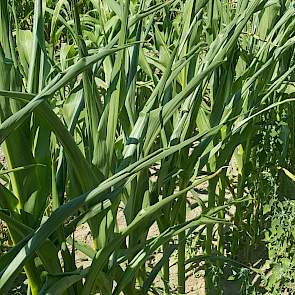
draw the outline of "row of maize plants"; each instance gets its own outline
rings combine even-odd
[[[239,259],[241,248],[254,246],[261,241],[261,230],[264,226],[263,213],[268,196],[260,180],[268,161],[261,161],[261,149],[267,158],[265,127],[279,122],[283,152],[273,153],[275,166],[270,168],[278,174],[276,185],[282,184],[282,194],[288,195],[286,185],[294,171],[294,125],[295,61],[294,57],[295,31],[295,3],[288,0],[171,0],[167,1],[153,0],[2,0],[0,6],[0,138],[6,162],[2,164],[0,191],[0,218],[7,226],[10,242],[9,249],[0,256],[0,294],[7,294],[19,281],[20,274],[24,272],[27,279],[27,294],[172,294],[171,256],[177,257],[177,293],[185,295],[187,270],[192,261],[204,264],[207,294],[222,294],[224,288],[215,284],[212,266],[223,269],[226,263],[242,263]],[[87,223],[94,243],[89,245],[75,239],[76,228]],[[202,253],[188,260],[189,239],[197,237],[197,247]],[[88,267],[77,266],[76,256],[80,251],[92,261]],[[188,196],[192,197],[201,214],[188,215]],[[148,258],[159,249],[161,257],[155,265],[147,267]],[[122,206],[126,225],[118,227],[118,215]],[[256,275],[262,274],[246,260],[243,265]],[[197,190],[201,184],[208,196],[201,198]],[[152,225],[157,227],[158,233],[151,237],[149,231]],[[233,164],[237,172],[236,176],[230,173]],[[155,282],[160,278],[164,284],[158,287]],[[241,291],[250,294],[242,285]],[[228,217],[234,207],[233,217]]]

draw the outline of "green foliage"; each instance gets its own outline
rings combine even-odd
[[[274,200],[270,203],[272,215],[270,222],[270,226],[267,230],[265,236],[265,240],[268,252],[268,259],[265,264],[264,268],[267,270],[266,275],[261,279],[263,280],[262,284],[270,294],[282,294],[285,292],[293,293],[295,289],[294,283],[295,281],[294,273],[295,263],[295,242],[294,244],[295,236],[294,228],[295,220],[295,204],[293,200],[289,200],[280,202]]]
[[[286,203],[270,201],[294,197],[294,183],[289,176],[294,173],[295,147],[294,127],[295,39],[294,3],[290,1],[241,0],[237,1],[149,0],[48,0],[22,1],[0,1],[0,140],[7,167],[0,172],[0,218],[6,225],[11,241],[9,250],[0,256],[0,294],[7,294],[14,286],[24,269],[29,294],[144,294],[156,289],[161,293],[171,294],[171,255],[177,253],[177,293],[186,293],[187,265],[204,267],[208,293],[222,294],[221,281],[233,275],[239,282],[239,292],[248,294],[254,290],[253,275],[262,273],[250,253],[260,247],[264,231],[269,229],[269,261],[292,269],[292,245],[291,235],[284,231],[279,238],[280,226],[264,220]],[[93,244],[87,246],[76,238],[77,229],[83,224],[88,224]],[[277,292],[286,286],[275,277],[263,278],[265,288]],[[274,247],[288,238],[291,244],[284,244],[288,257],[274,256]],[[147,269],[147,261],[154,252],[161,253],[158,263]],[[82,252],[92,263],[86,266],[77,264],[77,255]],[[191,197],[199,213],[188,214],[188,201]],[[202,253],[192,251],[189,259],[186,253],[191,240]],[[197,191],[201,185],[206,190],[207,198],[201,198]],[[163,279],[163,289],[155,283],[159,277]],[[151,226],[157,228],[157,234],[150,236]],[[118,221],[121,217],[125,220],[118,226]]]

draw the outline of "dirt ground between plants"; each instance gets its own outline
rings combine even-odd
[[[205,295],[205,282],[204,277],[202,272],[196,273],[192,270],[187,273],[186,288],[186,294],[193,295]],[[83,224],[76,229],[75,235],[75,239],[79,242],[89,244],[87,245],[92,246],[92,240],[90,230],[87,224]],[[170,269],[171,289],[173,294],[177,294],[177,257],[174,253],[170,260]],[[76,257],[77,267],[87,267],[91,264],[91,260],[85,255],[78,250]],[[123,229],[126,225],[126,222],[122,206],[120,207],[117,218],[117,224],[119,229]],[[153,266],[161,259],[162,255],[161,250],[151,256],[146,263],[148,266]],[[148,238],[153,238],[160,234],[156,224],[153,224],[150,229],[148,234]],[[188,213],[187,219],[191,219],[195,217],[200,214],[200,210],[197,208]],[[157,287],[162,289],[164,286],[162,280],[159,278],[157,278],[154,284]]]
[[[187,272],[186,289],[186,294],[193,295],[205,295],[205,280],[203,271],[197,271],[193,268]],[[77,228],[74,234],[75,238],[78,242],[85,243],[92,247],[93,243],[89,227],[86,223]],[[177,251],[175,251],[171,257],[169,262],[170,266],[170,271],[171,289],[173,294],[177,294]],[[77,250],[76,257],[76,261],[77,267],[81,267],[85,268],[91,265],[91,259],[81,252]],[[117,217],[117,225],[119,230],[122,230],[126,225],[126,220],[125,220],[123,204],[121,204]],[[149,266],[153,266],[161,259],[162,255],[161,250],[158,252],[153,254],[146,263]],[[201,212],[200,208],[198,207],[187,211],[187,220],[197,217]],[[155,222],[151,227],[148,234],[148,238],[152,238],[159,235],[159,231]],[[4,155],[0,147],[0,162],[4,168],[7,168],[7,163]],[[154,284],[158,288],[163,289],[164,285],[161,279],[158,276]],[[207,190],[207,185],[203,184],[199,189],[203,196],[206,196]],[[192,195],[188,192],[187,199],[188,203],[191,204],[196,203]],[[235,163],[230,165],[230,173],[236,174]],[[0,238],[2,232],[5,231],[5,226],[1,222],[0,231]],[[187,259],[192,255],[188,252],[191,251],[189,244],[187,250]],[[197,254],[203,254],[197,249],[193,249],[193,251],[197,251]],[[230,295],[239,294],[234,292],[229,294]],[[156,179],[152,179],[152,181],[156,181]],[[187,269],[189,269],[188,265]]]

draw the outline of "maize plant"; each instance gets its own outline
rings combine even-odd
[[[167,0],[1,0],[0,5],[0,141],[4,157],[0,172],[0,220],[5,224],[9,238],[7,247],[0,256],[0,294],[7,294],[23,283],[26,294],[83,294],[189,294],[186,284],[188,269],[202,267],[206,294],[227,294],[221,283],[217,283],[213,268],[224,274],[228,264],[243,265],[250,277],[263,277],[263,271],[250,260],[251,250],[263,240],[262,233],[267,223],[264,219],[272,187],[278,187],[277,192],[287,198],[294,197],[295,132],[294,128],[295,74],[295,3],[289,0]],[[76,239],[78,228],[82,225],[89,227],[91,244]],[[242,283],[237,294],[250,294],[257,280],[247,285]],[[76,258],[80,252],[89,258],[90,265],[79,265]],[[266,170],[275,178],[271,188],[263,181]],[[159,253],[157,262],[149,267],[147,262],[155,252]],[[170,266],[177,264],[176,279]],[[240,254],[242,249],[249,249],[242,260]],[[196,255],[188,257],[193,246]],[[205,191],[205,197],[199,193],[200,188]],[[123,214],[124,223],[117,222]],[[157,231],[150,235],[152,226]]]

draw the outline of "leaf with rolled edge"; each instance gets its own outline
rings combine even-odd
[[[71,286],[85,278],[90,268],[85,269],[81,269],[73,272],[67,273],[60,273],[52,275],[48,275],[47,280],[44,286],[40,291],[40,295],[61,295],[68,290]],[[105,273],[101,272],[99,275],[99,278],[97,282],[97,287],[102,290],[103,294],[110,295],[112,286],[111,285],[111,280]]]
[[[66,0],[60,0],[56,3],[55,8],[52,14],[52,17],[50,31],[50,36],[51,40],[56,42],[56,40],[54,40],[54,34],[56,30],[55,28],[58,18],[60,15],[60,11],[63,5],[68,6],[69,6],[68,1]]]
[[[0,219],[6,223],[9,228],[14,234],[13,234],[15,241],[16,242],[17,242],[23,239],[28,235],[32,234],[33,233],[33,229],[32,229],[18,220],[17,215],[17,214],[10,216],[8,211],[6,210],[0,210]]]
[[[7,252],[3,254],[1,254],[0,259],[0,276],[1,276],[5,269],[21,249],[21,248],[25,246],[25,245],[28,241],[30,239],[31,235],[27,235],[23,240],[19,242],[15,245]]]
[[[0,96],[2,96],[8,98],[12,98],[18,100],[19,102],[26,103],[30,102],[35,96],[36,95],[32,94],[17,91],[1,90],[0,90]]]
[[[74,245],[75,249],[81,252],[87,256],[92,259],[95,256],[96,252],[95,250],[85,243],[79,242],[75,240],[70,236],[67,239],[67,243],[69,243],[69,245]]]
[[[279,168],[283,170],[283,171],[286,175],[287,176],[293,181],[295,182],[295,178],[294,174],[293,174],[288,170],[285,168]]]
[[[158,263],[154,266],[152,270],[147,277],[144,282],[142,289],[143,294],[147,294],[150,287],[154,281],[156,277],[165,263],[170,259],[170,257],[172,254],[176,249],[177,248],[176,245],[169,245],[166,249],[166,250],[163,254],[163,256]]]
[[[37,166],[45,167],[47,166],[43,164],[39,164],[37,163],[35,164],[28,165],[21,167],[16,167],[12,169],[6,170],[0,170],[0,175],[3,175],[8,174],[13,172],[22,171],[28,169],[35,168]]]
[[[65,273],[62,273],[60,277],[58,276],[53,276],[55,277],[49,276],[48,275],[47,280],[42,289],[40,290],[39,295],[63,295],[71,286],[80,281],[84,278],[87,272],[87,270],[81,270],[74,273],[69,274]]]
[[[123,151],[123,155],[125,159],[121,165],[123,166],[128,164],[130,158],[133,154],[136,149],[138,143],[142,136],[144,130],[149,121],[149,117],[155,100],[163,94],[165,89],[165,85],[168,79],[172,73],[172,67],[177,50],[176,47],[174,51],[171,55],[171,59],[169,63],[165,69],[164,73],[159,82],[153,91],[151,95],[141,111],[129,137],[130,141],[125,146]]]
[[[3,209],[8,209],[13,212],[17,207],[19,201],[18,199],[13,193],[0,183],[0,208]]]
[[[28,30],[21,30],[17,29],[16,34],[16,42],[18,49],[19,56],[20,62],[23,68],[25,77],[27,77],[28,70],[29,66],[30,55],[30,51],[32,36],[32,32]]]
[[[42,244],[38,250],[35,250],[41,259],[45,266],[47,271],[54,272],[61,271],[61,267],[60,262],[58,258],[58,251],[54,244],[49,240],[45,239]],[[0,219],[5,221],[15,240],[15,242],[23,244],[23,241],[26,241],[33,235],[34,231],[33,229],[25,225],[14,217],[6,214],[5,211],[0,210]],[[8,263],[8,259],[14,258],[10,255],[5,258],[7,263],[5,267],[7,267]],[[48,255],[50,255],[51,259],[47,259]]]
[[[75,41],[77,45],[78,42],[78,40],[77,36],[74,31],[72,27],[73,26],[70,26],[68,22],[59,14],[57,16],[57,20],[59,20],[64,26],[68,31]],[[47,12],[53,15],[54,15],[55,11],[47,7],[45,9],[46,13]]]

